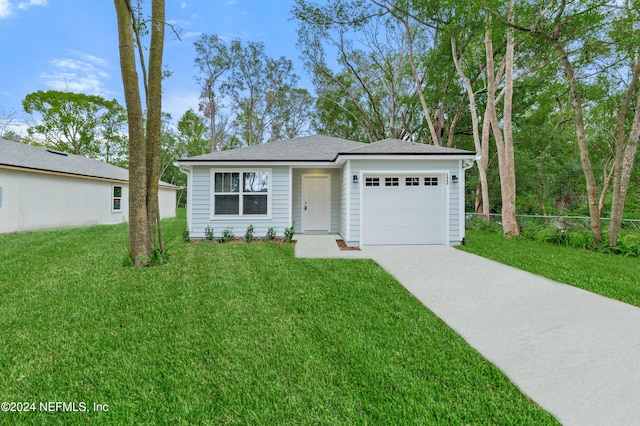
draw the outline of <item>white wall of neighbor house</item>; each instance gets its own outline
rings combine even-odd
[[[2,187],[2,199],[0,209],[0,233],[24,231],[52,228],[104,224],[117,224],[127,220],[128,210],[128,184],[108,181],[9,169],[0,169],[0,187]],[[113,210],[113,185],[122,186],[121,210]]]
[[[261,237],[265,235],[269,227],[275,227],[278,236],[283,236],[284,231],[289,225],[289,166],[275,166],[271,167],[259,166],[228,166],[215,168],[209,165],[193,166],[190,175],[189,199],[188,203],[189,229],[191,238],[204,238],[207,227],[213,230],[215,237],[220,236],[225,228],[232,228],[233,233],[239,237],[243,237],[248,226],[253,224],[255,237]],[[269,190],[270,204],[270,214],[263,217],[259,216],[233,217],[215,217],[212,210],[212,177],[215,172],[229,172],[254,171],[257,170],[268,170],[270,174]]]
[[[360,210],[361,192],[363,175],[370,171],[396,171],[400,174],[407,170],[419,170],[425,173],[432,171],[447,171],[449,175],[448,188],[448,214],[449,228],[448,239],[450,245],[459,245],[464,235],[464,231],[461,227],[461,210],[464,206],[464,180],[460,175],[461,168],[459,160],[440,160],[432,159],[386,160],[350,160],[350,175],[359,175],[359,184],[352,183],[352,176],[345,179],[345,184],[349,185],[350,198],[348,222],[348,228],[345,232],[348,245],[356,246],[360,244]],[[451,175],[458,175],[458,183],[451,182]]]
[[[162,185],[159,189],[158,197],[160,213],[161,218],[171,218],[176,216],[177,198],[177,188],[171,187],[162,187]]]
[[[0,198],[0,233],[18,232],[53,228],[122,223],[128,221],[128,183],[115,181],[49,173],[0,168],[0,190],[2,194]],[[176,217],[176,188],[161,187],[159,191],[159,201],[161,218]]]
[[[302,233],[302,211],[303,207],[302,192],[302,175],[331,175],[331,218],[330,233],[337,234],[340,232],[341,220],[340,213],[341,215],[340,206],[343,204],[342,199],[342,169],[336,168],[293,168],[293,182],[292,211],[294,229],[296,233]]]

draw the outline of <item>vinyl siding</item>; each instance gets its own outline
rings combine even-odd
[[[285,228],[289,227],[289,199],[288,195],[289,187],[289,167],[277,167],[267,168],[259,167],[219,168],[215,169],[209,166],[195,166],[192,171],[191,208],[191,222],[190,237],[195,238],[204,238],[207,225],[213,230],[216,237],[221,235],[224,229],[231,228],[235,235],[242,238],[248,226],[253,224],[255,237],[261,237],[265,235],[269,227],[275,227],[278,236],[282,236]],[[211,175],[216,171],[249,171],[269,169],[271,173],[270,192],[271,213],[270,217],[213,218],[211,208]]]

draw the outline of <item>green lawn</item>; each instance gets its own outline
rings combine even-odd
[[[165,234],[176,237],[171,241],[171,264],[139,271],[121,267],[126,247],[126,225],[95,227],[0,236],[0,401],[36,402],[36,413],[0,413],[1,424],[191,424],[556,424],[554,418],[524,396],[501,372],[485,360],[371,260],[294,260],[292,246],[269,243],[237,244],[186,244],[179,237],[186,224],[182,218],[165,221]],[[85,403],[90,411],[95,403],[108,405],[108,412],[41,412],[39,402]]]
[[[497,233],[489,231],[471,230],[467,232],[467,245],[459,248],[533,273],[640,307],[640,259],[636,258],[590,252],[586,250],[529,240],[522,238],[508,239]]]

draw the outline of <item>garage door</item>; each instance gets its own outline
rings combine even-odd
[[[445,196],[446,176],[439,175],[365,175],[364,180],[362,219],[362,245],[431,244],[445,244]]]

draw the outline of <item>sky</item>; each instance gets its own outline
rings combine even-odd
[[[57,90],[99,95],[108,99],[116,99],[124,106],[122,83],[120,72],[115,8],[112,0],[0,0],[0,56],[2,64],[0,68],[0,115],[12,115],[18,120],[27,121],[31,118],[22,111],[22,101],[27,94],[40,90]],[[166,20],[182,32],[179,40],[169,28],[165,34],[164,62],[173,75],[163,82],[163,110],[171,114],[176,122],[189,107],[197,110],[199,89],[193,78],[196,73],[194,66],[195,50],[193,44],[201,34],[216,34],[229,41],[235,38],[265,43],[265,53],[271,57],[285,56],[293,61],[302,87],[313,90],[296,51],[297,23],[289,19],[293,0],[166,0]],[[13,131],[24,132],[24,126]]]

